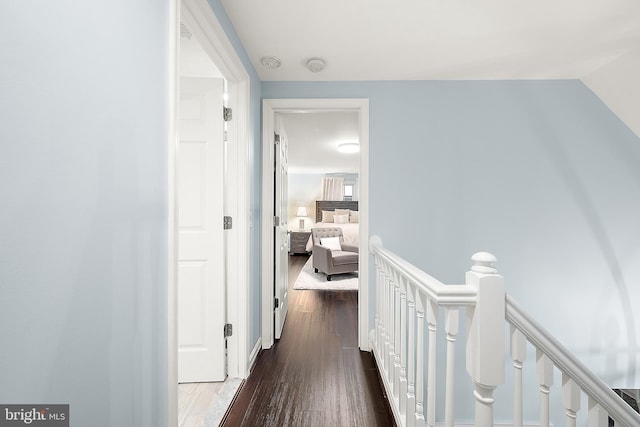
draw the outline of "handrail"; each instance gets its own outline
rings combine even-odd
[[[627,404],[614,393],[606,384],[581,362],[577,359],[555,338],[537,322],[528,315],[524,311],[509,295],[505,295],[506,299],[506,310],[505,314],[506,320],[518,329],[536,348],[540,350],[563,372],[570,376],[583,391],[591,396],[610,414],[616,414],[621,418],[615,421],[623,422],[630,427],[634,427],[639,425],[640,416]]]
[[[377,236],[372,236],[370,240],[370,250],[373,255],[377,255],[394,267],[397,271],[401,271],[426,294],[440,305],[446,306],[451,305],[474,305],[477,298],[477,293],[475,289],[465,285],[446,285],[431,276],[400,257],[394,253],[384,248],[381,239]]]
[[[514,425],[523,425],[523,393],[522,370],[528,342],[540,355],[536,365],[541,396],[540,421],[544,426],[549,424],[549,394],[554,367],[563,373],[562,399],[569,425],[576,420],[575,416],[580,409],[580,393],[589,397],[589,426],[605,424],[607,414],[618,424],[633,427],[640,427],[640,416],[556,339],[529,315],[505,292],[504,279],[494,266],[496,259],[491,253],[481,252],[472,255],[473,264],[465,276],[465,285],[446,285],[384,247],[379,237],[372,235],[369,245],[377,267],[375,328],[371,333],[373,352],[398,425],[416,427],[436,425],[436,373],[438,369],[437,332],[443,327],[446,337],[444,364],[445,377],[444,422],[447,427],[455,426],[455,401],[454,392],[455,376],[460,367],[455,361],[456,340],[459,333],[459,308],[474,307],[464,312],[466,319],[466,370],[474,385],[475,411],[475,426],[493,426],[493,390],[505,383],[507,346],[505,321],[518,331],[513,335],[510,348],[514,371]],[[441,317],[439,307],[445,307]]]

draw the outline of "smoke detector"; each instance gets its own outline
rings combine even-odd
[[[323,71],[326,66],[326,64],[324,60],[320,58],[311,58],[306,62],[306,66],[311,72],[316,73]]]
[[[276,69],[280,67],[281,65],[281,60],[278,58],[274,56],[267,56],[262,58],[261,59],[261,63],[265,68],[272,69]]]

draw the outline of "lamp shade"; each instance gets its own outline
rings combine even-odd
[[[298,206],[297,209],[296,216],[299,217],[304,217],[308,216],[306,207],[302,206]]]

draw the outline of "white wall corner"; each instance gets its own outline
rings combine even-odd
[[[640,47],[623,55],[614,61],[582,78],[582,82],[614,112],[636,135],[640,137],[640,115],[636,112],[640,111],[640,79],[636,76],[640,76]]]
[[[257,360],[259,353],[262,348],[262,338],[258,337],[257,341],[256,341],[250,354],[250,355],[247,368],[247,373],[250,373],[253,369]]]

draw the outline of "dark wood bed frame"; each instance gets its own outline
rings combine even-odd
[[[322,211],[333,211],[336,209],[348,209],[356,211],[358,210],[358,201],[316,201],[316,222],[321,222],[322,218]]]

